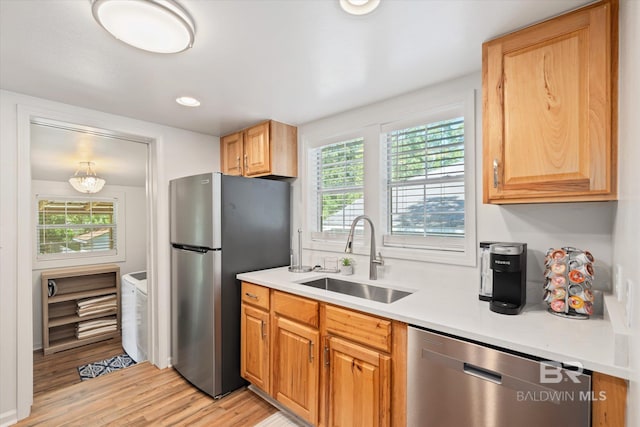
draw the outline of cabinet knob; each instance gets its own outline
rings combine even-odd
[[[494,188],[498,188],[498,161],[499,160],[495,159],[493,161],[493,186]]]

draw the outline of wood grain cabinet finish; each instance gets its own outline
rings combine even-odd
[[[249,283],[243,282],[241,357],[243,377],[262,389],[272,397],[312,425],[321,426],[385,426],[406,427],[406,324],[343,308]],[[269,320],[271,327],[268,337],[268,350],[262,337],[266,312],[270,315]],[[263,375],[265,359],[270,361],[270,380]],[[260,297],[245,299],[245,291]],[[265,292],[270,292],[270,303],[265,305]]]
[[[274,344],[272,348],[273,374],[273,383],[272,396],[306,421],[314,425],[318,424],[319,384],[319,331],[314,328],[274,315]]]
[[[75,267],[46,270],[41,273],[43,353],[45,355],[120,336],[121,330],[121,310],[120,269],[115,263],[102,265]],[[106,318],[115,319],[117,325],[115,331],[105,332],[77,339],[76,330],[81,322]],[[97,311],[91,314],[80,316],[78,312],[78,302],[86,299],[103,297],[113,295],[116,301],[116,307],[107,311]],[[54,282],[56,286],[55,295],[49,296],[48,281]]]
[[[391,360],[390,356],[357,344],[335,337],[328,337],[327,341],[328,351],[328,410],[328,426],[380,427],[390,425],[391,395]]]
[[[270,341],[269,337],[270,317],[269,312],[243,303],[241,310],[241,376],[267,393],[270,391],[270,374],[269,357]]]
[[[220,141],[222,172],[228,175],[239,176],[243,176],[243,161],[244,157],[243,144],[243,132],[237,132],[232,134],[221,137]]]
[[[550,202],[615,200],[617,196],[617,91],[618,0],[605,0],[487,42],[483,44],[483,202],[497,204]]]
[[[276,176],[283,177],[297,177],[297,128],[293,126],[271,120],[257,124],[242,131],[221,137],[220,146],[221,170],[223,174],[251,177]]]

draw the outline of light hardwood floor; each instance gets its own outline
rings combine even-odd
[[[95,347],[91,346],[60,353],[45,357],[34,355],[34,401],[30,417],[20,422],[16,426],[204,426],[252,426],[278,410],[245,388],[238,390],[217,401],[193,387],[173,369],[160,370],[146,362],[83,382],[71,378],[70,365],[75,370],[78,365],[99,360],[122,353],[119,341]],[[96,358],[78,360],[78,353],[96,354]],[[58,371],[59,375],[39,370],[45,365]]]

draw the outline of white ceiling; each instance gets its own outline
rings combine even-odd
[[[0,88],[7,90],[217,136],[232,132],[267,118],[297,125],[480,70],[482,41],[588,3],[588,0],[382,0],[379,8],[370,15],[355,17],[342,12],[336,0],[178,0],[190,13],[197,24],[194,48],[178,54],[162,55],[140,51],[115,40],[94,21],[89,0],[0,0]],[[145,145],[87,133],[32,125],[32,178],[65,182],[82,161],[95,161],[97,173],[107,179],[107,184],[144,185],[146,150]],[[202,106],[195,109],[180,106],[173,101],[184,94],[200,98]]]
[[[79,162],[90,161],[95,163],[93,168],[97,175],[105,179],[108,185],[144,186],[146,181],[147,153],[147,144],[127,140],[112,133],[86,128],[71,129],[39,124],[31,124],[31,171],[32,179],[52,181],[67,181],[79,167]]]
[[[197,27],[194,47],[182,53],[169,55],[147,53],[123,44],[106,33],[92,18],[90,0],[0,0],[0,88],[107,112],[219,136],[237,130],[260,120],[271,118],[296,125],[479,70],[481,66],[481,43],[490,38],[588,3],[584,0],[382,0],[379,8],[370,15],[355,17],[342,12],[336,0],[178,0],[194,18]],[[193,95],[202,101],[202,107],[191,109],[177,105],[173,100],[180,95]]]

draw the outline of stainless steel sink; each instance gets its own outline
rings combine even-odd
[[[392,303],[413,293],[405,291],[381,287],[360,283],[341,280],[329,277],[327,277],[299,283],[303,285],[357,297],[384,303]]]

